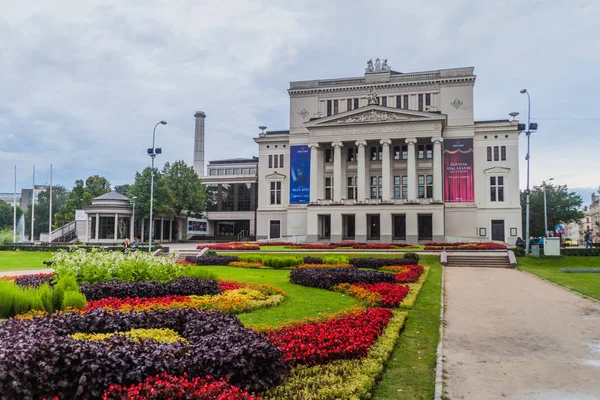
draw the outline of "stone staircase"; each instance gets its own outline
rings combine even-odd
[[[516,259],[512,251],[506,252],[443,252],[441,256],[443,265],[447,267],[479,267],[502,268],[514,268],[516,265]]]
[[[204,253],[207,249],[206,248],[202,250],[201,250],[178,251],[175,260],[175,262],[185,261],[187,256],[200,256],[204,254]]]

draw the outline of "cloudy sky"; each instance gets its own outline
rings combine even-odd
[[[264,123],[270,130],[289,128],[289,103],[286,91],[289,81],[362,75],[367,58],[386,57],[394,70],[406,72],[465,66],[476,66],[475,113],[478,119],[507,118],[510,111],[517,111],[526,119],[527,101],[518,91],[525,86],[532,95],[532,120],[538,122],[541,130],[532,137],[532,185],[553,176],[557,182],[579,190],[589,203],[589,192],[598,188],[599,117],[596,94],[600,92],[600,2],[593,0],[560,1],[556,0],[465,0],[410,2],[397,0],[203,1],[198,0],[140,1],[0,1],[0,192],[12,192],[14,164],[18,170],[18,187],[31,187],[31,170],[35,163],[38,183],[48,182],[49,163],[53,164],[55,183],[71,188],[75,179],[95,174],[105,175],[113,185],[132,182],[135,172],[150,164],[145,149],[151,145],[152,126],[163,118],[169,123],[157,129],[157,146],[164,148],[158,163],[182,159],[191,164],[195,110],[206,111],[206,159],[254,156],[258,150],[252,139]],[[523,161],[527,142],[523,134],[521,144]]]

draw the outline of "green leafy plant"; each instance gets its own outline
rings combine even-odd
[[[85,296],[78,291],[68,290],[64,292],[61,307],[62,311],[70,308],[83,309],[87,304]]]
[[[419,255],[416,253],[412,252],[408,252],[404,254],[403,259],[414,260],[416,264],[419,260]]]
[[[205,280],[215,280],[217,279],[215,274],[211,272],[197,267],[192,266],[188,266],[182,270],[181,275],[187,277]]]

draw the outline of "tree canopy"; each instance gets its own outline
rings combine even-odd
[[[38,201],[35,206],[34,238],[39,238],[41,233],[46,233],[50,231],[48,226],[49,222],[49,188],[46,188],[38,193]],[[64,186],[53,186],[52,196],[53,230],[65,224],[60,221],[56,221],[54,216],[60,208],[64,207],[68,200],[70,195],[69,191]],[[31,207],[26,214],[26,232],[30,234],[31,214]]]
[[[81,180],[76,180],[73,188],[69,193],[67,201],[58,210],[54,217],[56,221],[56,226],[61,226],[75,219],[75,210],[91,205],[92,199],[110,191],[110,182],[104,177],[94,175],[87,178],[85,181]]]
[[[12,205],[0,199],[0,229],[8,228],[13,229],[13,214],[14,210]],[[17,206],[17,222],[23,213],[21,208]]]
[[[547,184],[546,189],[548,228],[551,231],[558,223],[566,223],[570,221],[579,221],[585,216],[581,208],[583,204],[583,200],[580,195],[572,191],[569,191],[566,185],[555,185]],[[530,194],[530,232],[531,236],[543,236],[545,232],[544,219],[544,186],[534,186]],[[521,191],[521,199],[523,226],[523,232],[525,232],[526,202],[526,195],[524,191]]]

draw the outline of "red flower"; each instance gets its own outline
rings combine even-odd
[[[384,308],[374,308],[355,314],[348,315],[324,322],[301,324],[283,328],[279,330],[271,330],[266,333],[267,337],[278,347],[282,350],[284,360],[292,365],[305,364],[320,364],[339,359],[353,359],[365,356],[371,346],[382,332],[393,314],[391,310]]]
[[[242,288],[244,287],[234,282],[223,281],[219,281],[218,283],[222,291],[233,290],[234,290]]]
[[[379,294],[381,298],[381,306],[386,307],[398,307],[402,301],[407,295],[410,289],[408,286],[391,283],[379,282],[381,283],[367,284],[354,284],[353,286],[361,287],[371,292],[374,292]]]
[[[419,278],[424,271],[424,267],[420,265],[405,265],[406,271],[395,274],[395,278],[397,283],[413,283],[417,282]]]
[[[165,306],[177,302],[184,302],[188,300],[188,296],[171,295],[167,296],[159,297],[135,298],[130,297],[124,298],[119,298],[111,297],[93,301],[89,301],[86,307],[81,311],[89,311],[101,308],[104,309],[117,310],[124,306],[139,307]]]

